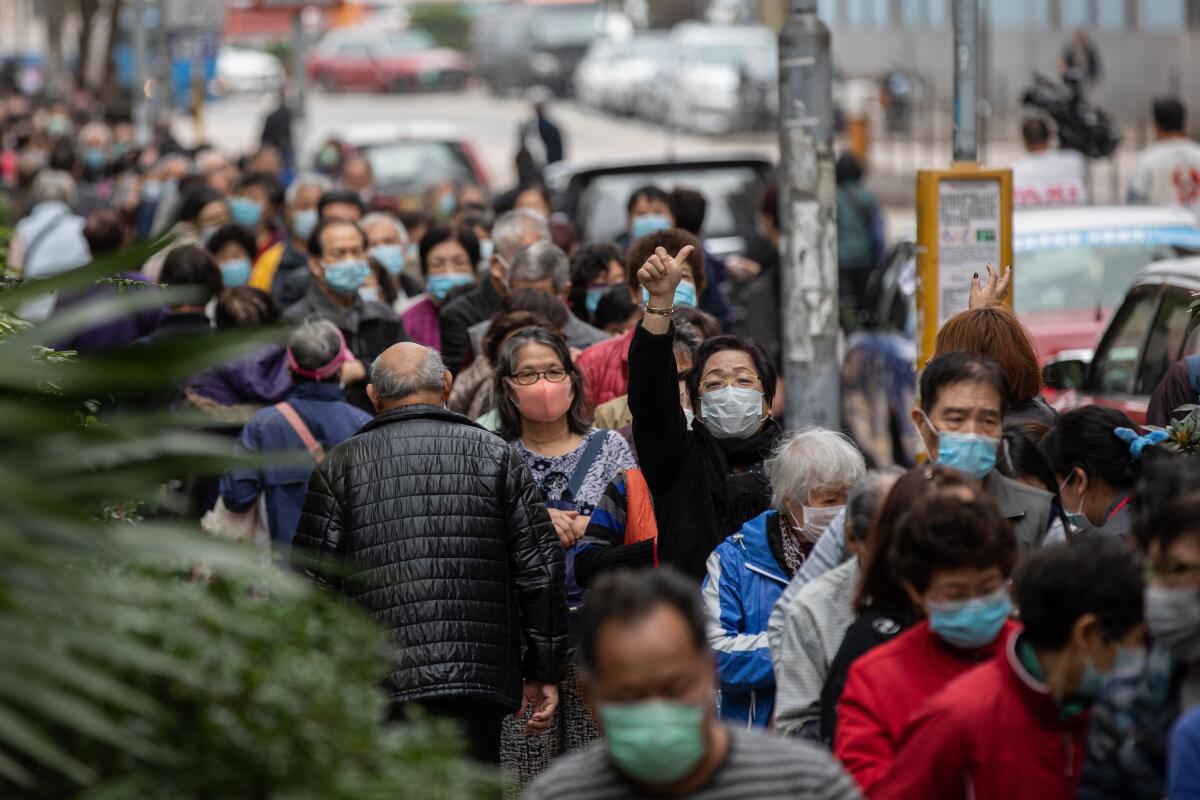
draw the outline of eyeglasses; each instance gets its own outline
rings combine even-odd
[[[549,382],[554,383],[558,383],[567,379],[569,374],[565,369],[559,368],[553,368],[543,371],[524,371],[516,374],[511,378],[516,384],[526,386],[535,384],[539,379],[544,377]]]
[[[714,377],[705,379],[701,382],[700,387],[702,393],[714,392],[730,386],[746,389],[758,389],[762,386],[759,376],[749,373],[742,373],[732,378],[720,378]]]

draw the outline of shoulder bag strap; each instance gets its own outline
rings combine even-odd
[[[569,496],[570,502],[574,502],[592,464],[599,455],[605,443],[608,433],[604,431],[594,431],[578,463],[569,480],[565,494]],[[568,499],[565,495],[564,499]]]
[[[309,454],[317,464],[321,463],[325,456],[325,451],[322,445],[317,441],[304,421],[292,406],[286,402],[280,402],[273,407],[282,415],[302,441]]]
[[[59,225],[64,220],[72,213],[70,209],[67,209],[50,218],[46,225],[35,235],[27,247],[25,247],[21,255],[22,263],[22,271],[27,270],[31,260],[31,256],[38,248]]]

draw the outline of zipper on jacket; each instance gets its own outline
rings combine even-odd
[[[750,702],[747,728],[754,728],[756,706],[756,690],[750,690]]]

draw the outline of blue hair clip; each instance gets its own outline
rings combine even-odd
[[[1114,428],[1114,434],[1120,439],[1130,445],[1129,449],[1132,460],[1136,461],[1140,460],[1145,447],[1158,445],[1169,438],[1168,434],[1164,431],[1154,431],[1148,434],[1140,436],[1134,430],[1124,427]]]

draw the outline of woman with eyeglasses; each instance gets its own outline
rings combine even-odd
[[[641,267],[637,275],[645,298],[645,317],[634,333],[629,355],[629,404],[633,417],[633,434],[642,468],[653,499],[658,526],[657,562],[671,565],[700,581],[705,577],[707,556],[728,536],[771,507],[771,490],[764,467],[782,431],[770,414],[776,386],[776,369],[760,346],[734,336],[718,336],[702,343],[686,382],[695,420],[691,427],[679,402],[678,377],[673,352],[674,327],[670,318],[686,265],[695,274],[703,270],[703,254],[697,245],[685,244],[672,255],[662,246]]]
[[[502,346],[497,362],[493,394],[500,420],[499,434],[525,459],[542,494],[560,541],[567,552],[567,600],[573,611],[582,605],[583,593],[572,577],[575,545],[587,529],[587,521],[612,477],[637,465],[627,443],[618,432],[592,429],[584,398],[583,381],[561,336],[543,328],[528,328],[514,333]],[[534,777],[555,755],[582,747],[600,734],[576,688],[577,677],[572,670],[560,687],[560,707],[553,727],[540,735],[526,738],[519,723],[506,723],[501,758],[507,770],[523,781]]]

